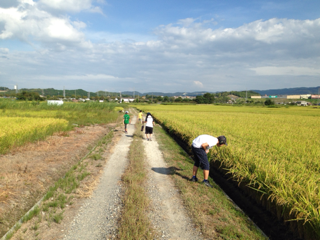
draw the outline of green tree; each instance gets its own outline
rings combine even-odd
[[[205,103],[205,100],[203,96],[201,95],[198,96],[197,95],[195,100],[197,104],[201,104]]]
[[[209,93],[205,93],[203,96],[205,103],[210,104],[214,102],[214,95]]]
[[[35,92],[29,92],[23,91],[22,93],[18,93],[16,96],[17,100],[24,100],[35,101],[33,100],[37,101],[41,101],[45,100],[41,97],[40,97],[39,93]]]
[[[263,103],[268,106],[269,105],[274,105],[274,102],[270,99],[268,99]]]

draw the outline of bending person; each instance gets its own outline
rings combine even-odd
[[[227,145],[225,136],[214,137],[209,135],[200,135],[192,141],[192,151],[194,155],[194,158],[195,162],[193,168],[193,175],[190,181],[197,182],[198,178],[196,177],[199,166],[203,169],[203,173],[204,177],[203,183],[207,186],[212,188],[212,185],[208,182],[209,172],[210,167],[207,155],[209,153],[209,149],[216,145],[219,147],[223,145]]]

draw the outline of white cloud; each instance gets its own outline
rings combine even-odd
[[[90,10],[92,7],[92,0],[40,0],[39,3],[42,4],[43,4],[53,9],[64,11],[80,12],[81,11],[86,10]]]
[[[87,30],[87,25],[81,21],[71,21],[67,16],[59,17],[27,4],[17,9],[0,9],[0,24],[4,22],[4,29],[0,34],[1,39],[20,39],[42,46],[37,52],[10,51],[6,53],[6,58],[0,58],[0,71],[7,75],[7,79],[27,79],[50,84],[55,81],[61,85],[68,81],[72,85],[79,87],[79,81],[88,83],[90,88],[112,88],[119,91],[125,88],[134,88],[140,91],[193,91],[197,88],[203,88],[207,91],[242,90],[252,88],[258,89],[271,83],[279,84],[279,77],[286,87],[294,85],[293,80],[298,87],[302,81],[310,86],[318,84],[320,55],[320,19],[307,20],[272,19],[265,21],[261,20],[246,24],[237,28],[216,29],[208,27],[207,21],[200,22],[190,18],[171,24],[161,26],[156,29],[153,36],[129,34],[114,34],[106,32],[95,32],[91,29]],[[94,43],[87,40],[85,34],[89,34]]]
[[[203,84],[199,81],[194,81],[194,84],[197,86],[202,88],[203,86]]]
[[[0,39],[18,39],[33,44],[46,44],[46,46],[50,48],[50,44],[52,44],[51,48],[59,49],[61,50],[66,49],[66,46],[71,44],[76,47],[90,47],[90,42],[86,41],[83,33],[78,30],[85,28],[86,24],[80,21],[76,21],[72,22],[68,17],[58,17],[54,16],[49,13],[39,9],[32,0],[21,0],[22,3],[16,8],[0,8],[0,21],[4,26],[3,30],[0,34]]]
[[[56,76],[52,76],[44,75],[35,77],[40,79],[47,80],[54,80],[58,79],[71,80],[82,80],[80,81],[87,80],[87,81],[94,80],[102,80],[107,81],[112,80],[110,81],[116,80],[120,80],[120,78],[119,77],[103,74],[85,74],[81,75],[72,75]]]
[[[276,75],[298,76],[300,75],[315,76],[319,76],[320,74],[320,70],[319,68],[299,67],[294,66],[291,66],[287,67],[262,67],[254,68],[251,70],[255,71],[257,75],[263,75],[267,76]]]
[[[5,54],[9,53],[9,49],[7,48],[0,48],[0,53]]]

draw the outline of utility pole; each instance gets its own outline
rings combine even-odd
[[[75,91],[75,100],[76,98],[76,89]]]
[[[63,98],[67,97],[65,95],[65,85],[63,88]]]

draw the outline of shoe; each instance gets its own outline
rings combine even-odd
[[[149,140],[152,141],[151,137]]]
[[[147,138],[147,141],[149,141],[149,138]]]
[[[197,177],[193,177],[189,180],[193,182],[198,182],[198,178]]]
[[[213,188],[213,186],[207,181],[203,181],[202,183],[208,187]]]

